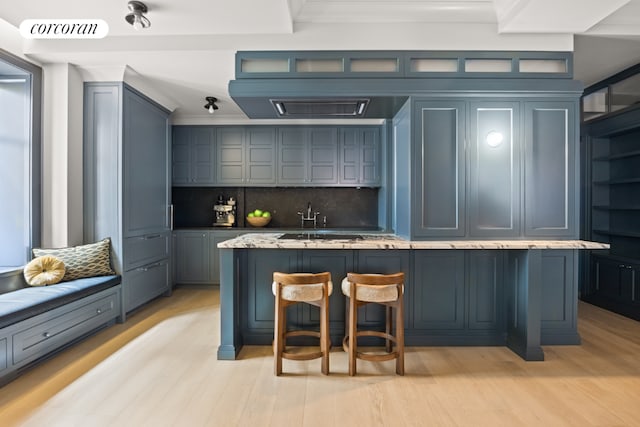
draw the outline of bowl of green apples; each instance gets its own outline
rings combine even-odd
[[[260,209],[256,209],[253,211],[248,213],[246,219],[249,224],[254,227],[264,227],[270,222],[272,217],[270,211],[264,211]]]

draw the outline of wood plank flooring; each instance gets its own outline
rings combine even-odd
[[[525,362],[504,347],[408,347],[405,359],[406,377],[395,376],[393,361],[377,363],[358,361],[358,377],[348,378],[346,353],[336,348],[331,353],[331,376],[320,375],[320,359],[306,362],[284,361],[284,376],[274,377],[271,347],[244,347],[239,361],[218,361],[215,356],[219,339],[219,293],[217,288],[180,287],[171,297],[158,299],[130,316],[126,324],[116,325],[63,352],[0,389],[0,426],[25,426],[323,426],[640,426],[640,323],[580,302],[579,325],[583,345],[545,347],[546,362]]]

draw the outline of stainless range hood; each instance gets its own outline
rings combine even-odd
[[[360,99],[271,99],[270,101],[278,116],[282,118],[363,118],[369,104],[369,99],[362,98]]]

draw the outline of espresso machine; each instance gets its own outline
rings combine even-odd
[[[224,200],[224,196],[220,195],[213,209],[215,214],[215,218],[213,226],[220,227],[231,227],[235,226],[236,210],[236,202],[232,196],[226,201]]]

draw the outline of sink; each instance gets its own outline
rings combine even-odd
[[[285,233],[277,239],[290,240],[362,240],[363,238],[361,235],[353,234],[320,233],[314,232],[307,233]]]

